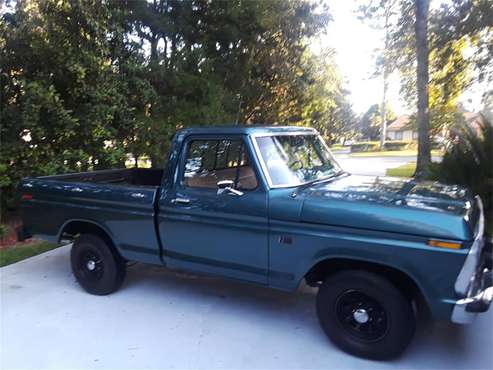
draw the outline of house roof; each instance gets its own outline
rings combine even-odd
[[[398,131],[411,130],[415,130],[415,128],[407,127],[410,121],[410,115],[402,115],[397,118],[391,123],[387,126],[387,131]],[[465,111],[462,113],[466,122],[472,127],[477,129],[479,124],[482,122],[482,118],[480,114],[472,112]]]
[[[409,123],[410,118],[409,115],[402,115],[397,118],[387,127],[387,131],[400,131],[406,127]]]

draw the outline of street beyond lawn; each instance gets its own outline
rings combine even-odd
[[[364,175],[385,176],[387,169],[401,166],[411,162],[416,162],[416,155],[403,156],[398,153],[394,156],[387,155],[383,156],[379,156],[378,152],[372,153],[372,156],[354,156],[350,154],[349,149],[333,151],[334,156],[343,169],[353,174]],[[438,156],[433,156],[432,161],[440,161],[442,157]]]
[[[170,272],[163,268],[139,264],[129,266],[127,279],[120,291],[108,296],[93,296],[82,291],[71,274],[69,263],[69,245],[0,269],[1,289],[0,364],[2,369],[20,368],[31,369],[58,368],[134,369],[149,368],[271,368],[404,369],[491,369],[493,365],[493,311],[479,316],[475,323],[464,327],[443,323],[432,327],[421,324],[412,344],[400,359],[390,362],[375,362],[352,357],[335,348],[326,338],[317,321],[315,310],[315,294],[311,288],[303,287],[295,295],[241,283],[213,278]]]

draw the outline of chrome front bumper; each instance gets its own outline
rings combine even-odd
[[[463,297],[456,302],[454,306],[451,318],[453,322],[462,324],[471,322],[478,313],[487,311],[493,299],[493,289],[491,265],[491,260],[492,256],[491,251],[485,248],[485,242],[483,237],[484,231],[484,217],[482,203],[480,198],[476,197],[477,204],[479,208],[479,219],[475,235],[475,239],[461,271],[460,272],[455,284],[455,291],[458,296]]]

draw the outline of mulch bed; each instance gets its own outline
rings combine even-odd
[[[16,226],[17,227],[23,223],[19,220],[10,220],[5,224],[9,230],[7,234],[4,238],[0,239],[0,249],[7,248],[14,246],[18,247],[24,245],[28,245],[39,242],[39,240],[33,239],[27,239],[21,242],[17,240]]]

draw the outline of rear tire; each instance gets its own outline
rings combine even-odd
[[[71,263],[72,271],[78,282],[87,292],[97,295],[107,295],[117,290],[122,284],[126,274],[126,264],[122,257],[105,241],[101,238],[95,235],[89,234],[81,234],[75,241],[71,250]]]
[[[381,360],[397,357],[406,349],[413,337],[416,325],[414,313],[410,302],[391,282],[379,275],[368,272],[356,270],[350,270],[337,273],[327,279],[320,288],[317,297],[317,312],[321,326],[331,341],[344,351],[360,357]]]

